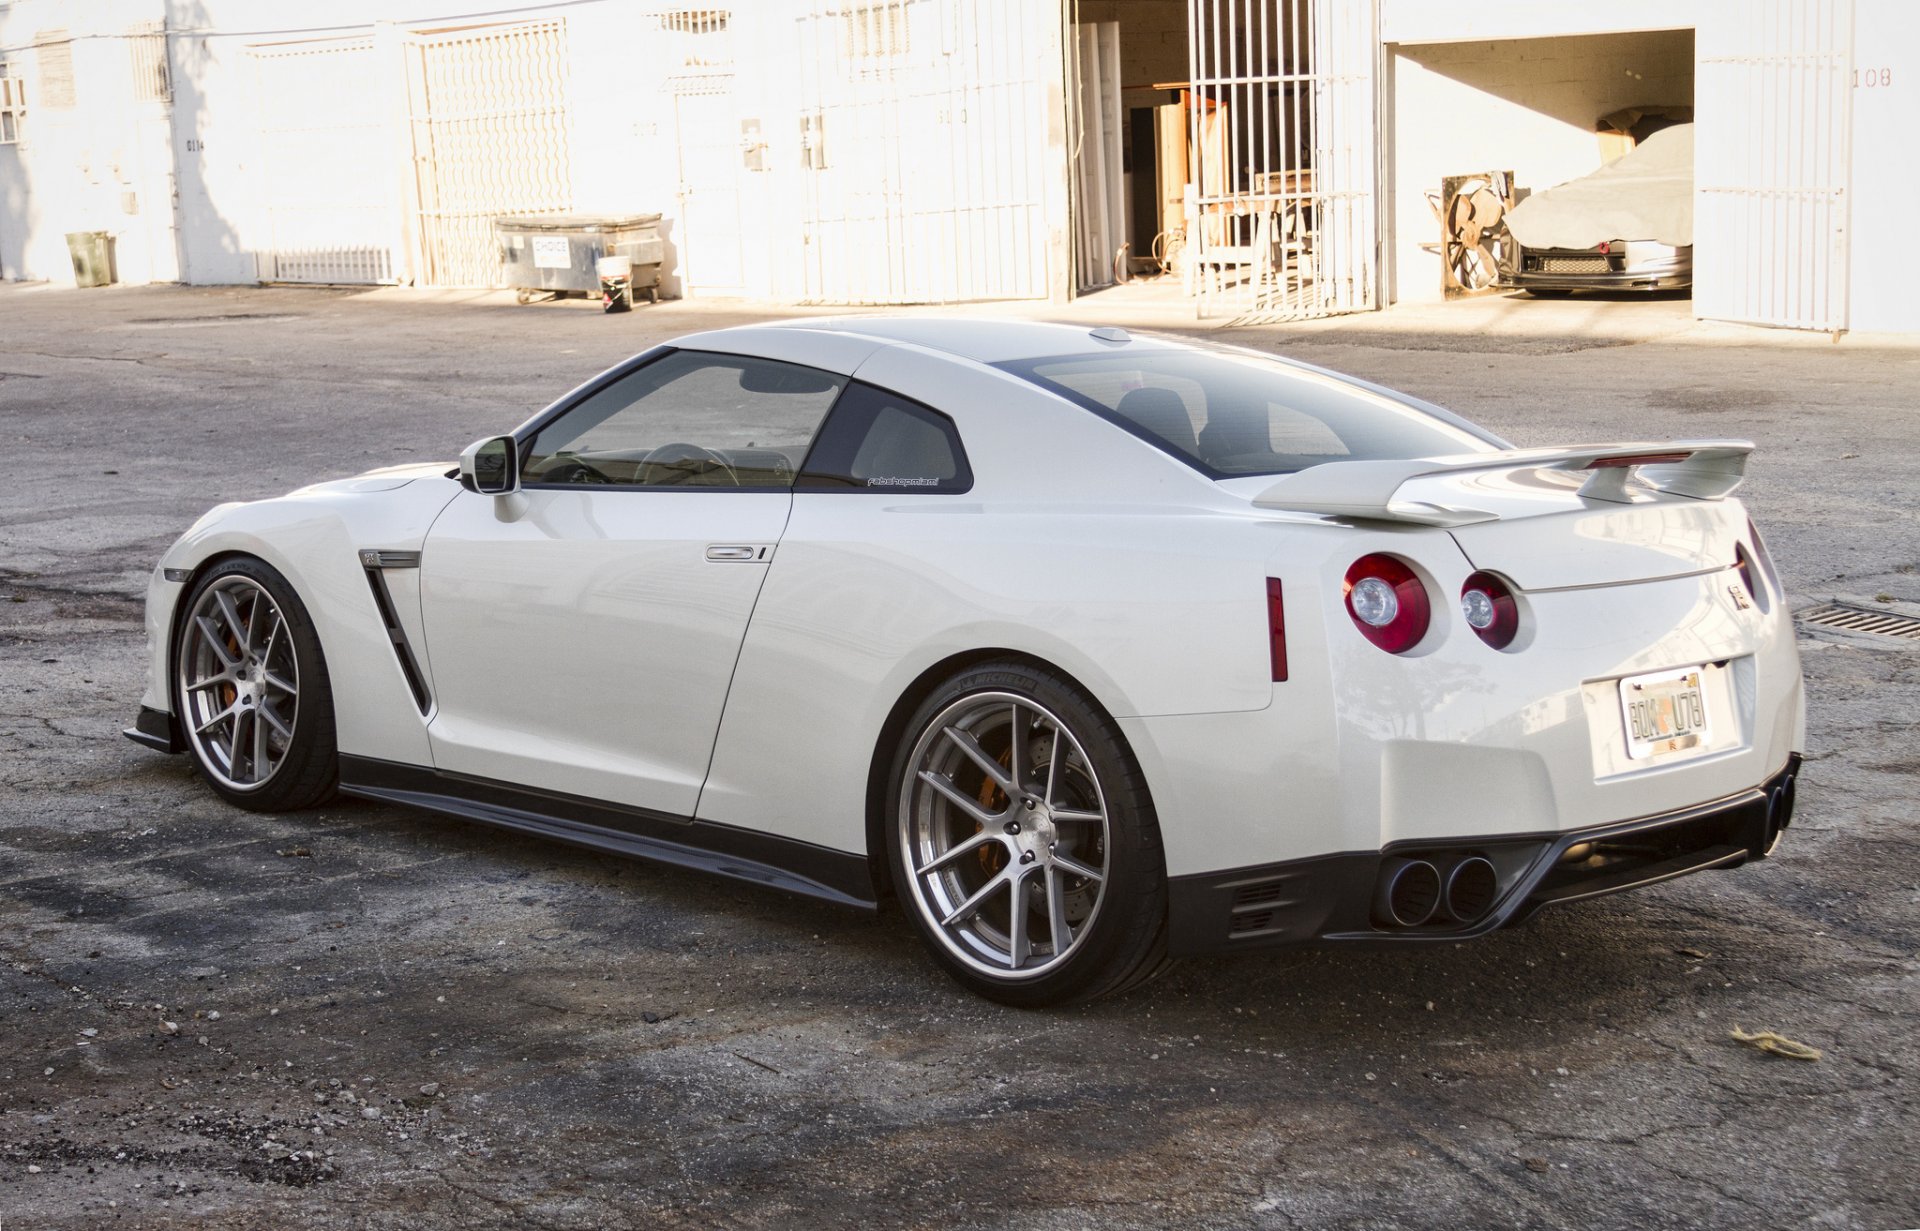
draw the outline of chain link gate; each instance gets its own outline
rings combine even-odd
[[[1189,114],[1192,179],[1188,189],[1185,275],[1203,316],[1229,316],[1250,321],[1319,317],[1374,309],[1378,304],[1377,113],[1375,68],[1378,46],[1375,5],[1359,0],[1189,0]]]

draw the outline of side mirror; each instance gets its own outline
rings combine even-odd
[[[460,481],[467,490],[482,494],[503,495],[518,491],[520,484],[518,443],[510,436],[498,436],[480,440],[464,449],[459,458]]]

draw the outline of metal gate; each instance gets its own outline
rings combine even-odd
[[[572,207],[567,108],[568,82],[564,22],[557,20],[414,34],[408,42],[407,70],[418,252],[417,282],[441,286],[494,286],[499,281],[499,264],[491,223],[496,215],[564,211]]]
[[[264,241],[256,250],[257,276],[264,282],[367,284],[394,282],[401,213],[396,178],[366,173],[367,164],[380,165],[394,145],[380,90],[374,89],[376,55],[372,38],[309,41],[248,48],[254,69]]]
[[[800,18],[803,299],[822,303],[926,303],[1044,297],[1048,289],[1048,81],[1060,79],[1058,12],[1021,0],[809,0]]]
[[[1250,320],[1320,317],[1377,307],[1378,246],[1375,64],[1378,54],[1375,4],[1340,0],[1189,0],[1190,89],[1188,99],[1192,175],[1187,211],[1186,272],[1203,316],[1228,315]]]
[[[1846,190],[1851,157],[1853,0],[1742,0],[1729,4],[1698,30],[1700,47],[1696,86],[1695,306],[1700,317],[1835,332],[1847,328],[1849,203]]]

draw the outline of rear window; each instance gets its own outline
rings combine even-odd
[[[1327,374],[1249,356],[1171,350],[1011,361],[998,366],[1083,406],[1216,478],[1290,473],[1331,461],[1409,458],[1484,451],[1500,443],[1461,421],[1442,418]]]

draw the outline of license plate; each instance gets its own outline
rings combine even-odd
[[[1709,737],[1709,720],[1702,683],[1704,668],[1696,666],[1621,679],[1619,686],[1622,713],[1629,757],[1638,760],[1680,752],[1705,745]]]

